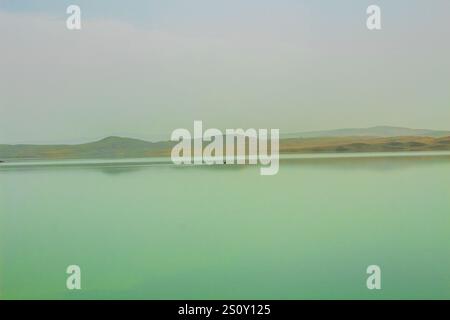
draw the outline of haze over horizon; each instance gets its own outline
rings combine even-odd
[[[294,132],[280,132],[280,139],[297,138],[343,137],[359,137],[405,137],[409,136],[426,137],[450,137],[450,130],[436,130],[421,128],[412,128],[389,126],[373,126],[375,127],[361,128],[344,128],[325,130]],[[0,145],[54,145],[63,144],[72,145],[83,144],[102,141],[111,138],[124,139],[124,140],[128,139],[136,141],[140,140],[142,141],[155,143],[162,142],[166,142],[170,141],[170,133],[160,139],[150,139],[128,136],[110,135],[97,138],[89,141],[85,141],[50,143],[22,143],[6,144],[0,143]],[[203,131],[207,129],[203,127]],[[241,128],[245,130],[247,128]]]
[[[376,1],[382,10],[382,31],[370,32],[365,27],[366,7],[374,1],[351,0],[344,2],[279,0],[210,2],[206,0],[182,1],[136,1],[129,3],[122,1],[76,1],[82,10],[82,31],[70,31],[65,28],[66,8],[72,1],[16,1],[0,0],[0,144],[37,143],[42,144],[91,142],[108,136],[124,136],[152,141],[167,140],[175,128],[192,128],[193,120],[202,120],[208,128],[279,128],[282,133],[328,130],[343,128],[365,128],[383,125],[449,131],[450,109],[450,44],[447,40],[450,33],[449,0],[423,1]]]

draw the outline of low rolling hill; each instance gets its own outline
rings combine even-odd
[[[384,130],[370,128],[365,131],[352,132],[355,134],[348,137],[349,131],[329,132],[321,136],[309,137],[285,137],[280,140],[280,153],[284,154],[303,153],[326,153],[369,152],[418,151],[450,151],[450,134],[442,136],[436,132],[408,129],[406,133],[416,133],[416,135],[397,136],[367,136],[368,133],[383,133],[387,135],[386,127],[376,127]],[[101,140],[89,143],[68,145],[30,145],[26,144],[12,145],[0,145],[0,162],[23,159],[55,160],[60,159],[105,159],[159,157],[170,156],[171,150],[176,143],[171,141],[152,142],[136,139],[120,137],[108,137]],[[397,131],[390,128],[391,133],[403,133],[403,130]],[[427,132],[435,136],[423,136]]]

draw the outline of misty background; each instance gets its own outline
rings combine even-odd
[[[444,130],[450,129],[450,18],[450,4],[449,0],[347,1],[241,0],[213,1],[209,0],[133,1],[20,1],[0,0],[0,143],[74,143],[90,141],[113,135],[155,140],[168,140],[172,131],[177,128],[192,129],[194,120],[202,120],[206,128],[279,128],[281,133],[385,125]],[[371,4],[380,5],[382,12],[382,31],[369,31],[366,27],[366,8]],[[66,28],[66,7],[74,3],[81,7],[82,30],[72,32]]]

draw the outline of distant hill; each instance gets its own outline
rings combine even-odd
[[[353,128],[319,131],[315,131],[292,133],[282,135],[282,138],[301,138],[324,137],[348,137],[352,136],[381,137],[416,136],[441,137],[450,136],[450,131],[442,131],[423,129],[413,129],[401,127],[385,126],[374,126],[376,127],[362,128]]]
[[[450,151],[450,132],[389,127],[376,127],[365,129],[345,129],[302,134],[302,137],[285,137],[280,140],[280,153],[284,154],[293,153],[367,152],[418,151]],[[108,137],[101,140],[89,143],[69,145],[29,145],[25,144],[13,145],[0,145],[0,162],[23,159],[55,160],[60,159],[102,159],[135,158],[170,156],[171,150],[176,143],[171,141],[157,142],[152,142],[136,139],[120,137]],[[389,136],[396,133],[401,136]],[[443,133],[448,133],[441,137]]]
[[[302,138],[282,139],[280,142],[280,153],[338,153],[361,152],[385,152],[408,151],[450,151],[450,136],[438,138],[430,137],[416,137],[412,136],[398,137],[363,137],[354,136],[350,137],[328,137]]]
[[[118,137],[108,137],[101,140],[89,143],[72,145],[28,145],[24,144],[14,145],[0,145],[0,160],[5,159],[95,159],[118,158],[135,158],[157,156],[163,155],[166,150],[172,147],[173,142],[149,142],[137,139]]]

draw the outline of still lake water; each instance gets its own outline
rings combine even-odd
[[[278,176],[260,176],[258,166],[202,166],[180,167],[162,163],[129,162],[113,163],[75,162],[60,166],[53,163],[20,164],[0,167],[0,298],[54,298],[59,299],[98,298],[177,299],[331,299],[357,298],[450,299],[450,154],[437,156],[392,157],[294,158],[282,161]],[[67,291],[65,267],[72,264],[80,265],[82,274],[82,290]],[[369,291],[366,287],[366,267],[373,263],[382,268],[382,290]]]

